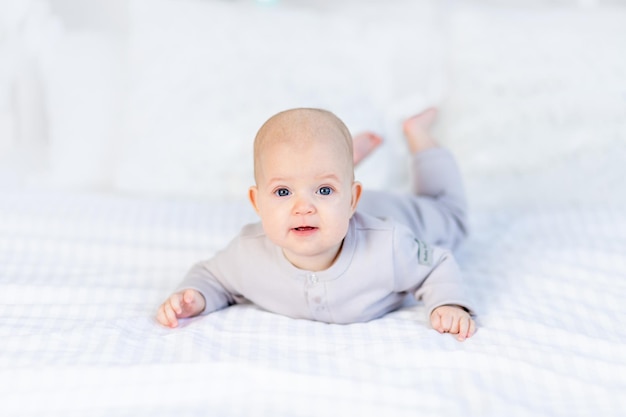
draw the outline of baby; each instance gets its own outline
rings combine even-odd
[[[236,303],[251,302],[266,310],[294,318],[302,318],[332,323],[349,323],[369,321],[399,308],[409,293],[426,305],[432,327],[441,333],[453,333],[460,342],[473,335],[475,328],[470,302],[464,291],[459,269],[449,250],[456,246],[466,234],[466,203],[458,169],[450,153],[439,147],[430,134],[437,110],[431,109],[405,120],[403,128],[413,159],[415,195],[398,195],[382,192],[363,192],[361,184],[354,179],[354,165],[380,143],[381,138],[371,132],[356,136],[354,148],[351,135],[342,121],[330,112],[318,109],[299,108],[282,112],[270,118],[258,131],[254,144],[254,172],[256,184],[249,189],[249,200],[261,219],[260,223],[245,226],[238,236],[212,258],[194,265],[177,290],[159,308],[156,319],[165,326],[176,327],[179,319],[209,313]]]

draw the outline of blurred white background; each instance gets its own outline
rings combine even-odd
[[[353,132],[370,128],[384,135],[387,143],[358,169],[357,176],[367,187],[399,189],[406,188],[406,153],[400,132],[401,119],[433,103],[443,109],[436,134],[458,157],[474,206],[598,203],[626,203],[622,184],[626,153],[626,3],[621,0],[444,1],[430,0],[262,0],[0,0],[0,191],[45,190],[116,192],[171,198],[199,198],[211,200],[243,200],[252,181],[251,146],[256,129],[275,112],[294,106],[328,107],[342,118]]]

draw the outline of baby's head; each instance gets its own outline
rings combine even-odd
[[[302,269],[317,270],[325,269],[330,266],[339,252],[348,227],[349,220],[356,208],[361,192],[361,185],[354,181],[354,173],[351,136],[345,124],[336,116],[330,112],[318,109],[301,108],[284,111],[270,118],[258,131],[254,145],[254,169],[256,185],[250,188],[249,197],[255,209],[260,216],[267,236],[276,244],[281,247],[288,260]]]
[[[339,156],[345,170],[349,170],[351,179],[354,179],[353,150],[351,134],[345,124],[334,114],[326,110],[311,108],[297,108],[278,113],[266,121],[257,133],[254,144],[254,171],[255,179],[258,183],[259,174],[262,169],[262,157],[272,145],[279,143],[306,146],[313,142],[325,145]]]

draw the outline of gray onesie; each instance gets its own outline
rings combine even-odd
[[[298,269],[285,258],[281,250],[267,238],[260,223],[246,225],[227,247],[208,260],[197,263],[187,274],[179,289],[193,288],[199,291],[206,300],[205,314],[236,303],[251,302],[266,310],[294,318],[302,318],[332,323],[351,323],[372,320],[400,307],[408,293],[423,301],[429,314],[438,306],[449,304],[460,305],[472,311],[471,303],[466,294],[458,267],[448,248],[454,248],[466,234],[466,203],[458,170],[450,152],[437,148],[416,154],[414,158],[415,195],[402,196],[381,192],[364,193],[358,210],[352,218],[339,255],[331,267],[326,270],[315,272]]]

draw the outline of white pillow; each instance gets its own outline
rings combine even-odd
[[[7,60],[0,71],[0,134],[9,137],[0,139],[0,188],[32,187],[37,188],[100,189],[110,184],[114,155],[121,127],[120,121],[124,106],[120,91],[123,82],[121,44],[118,37],[96,30],[68,31],[59,16],[54,15],[47,2],[31,0],[18,7],[3,7],[1,11],[6,14],[0,19],[8,35],[6,45],[0,48],[0,61]],[[83,12],[90,13],[88,6]]]
[[[445,84],[441,17],[437,0],[395,0],[384,2],[326,2],[316,7],[302,2],[296,7],[287,2],[265,7],[250,2],[139,0],[131,5],[129,106],[126,143],[122,148],[114,182],[116,188],[130,192],[208,197],[214,199],[244,199],[252,181],[252,141],[260,125],[273,114],[286,108],[310,106],[327,108],[343,119],[351,130],[372,129],[387,136],[387,144],[357,171],[357,176],[369,187],[400,186],[405,177],[404,166],[395,159],[407,157],[401,137],[399,120],[440,97]]]
[[[576,204],[626,200],[626,193],[609,190],[624,189],[620,179],[626,176],[626,166],[623,162],[626,151],[626,55],[626,9],[573,9],[547,8],[510,9],[459,7],[451,18],[451,74],[454,84],[443,114],[442,137],[458,156],[468,187],[471,201],[476,206]]]
[[[46,91],[49,161],[47,174],[39,180],[43,186],[56,188],[79,189],[99,189],[110,186],[118,137],[121,133],[121,114],[123,110],[123,98],[120,89],[123,81],[119,45],[111,36],[94,32],[65,32],[55,45],[42,56],[43,75]]]

